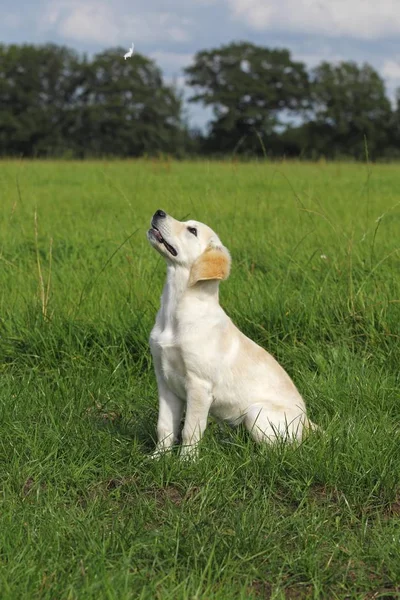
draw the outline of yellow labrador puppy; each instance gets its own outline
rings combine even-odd
[[[181,456],[196,456],[198,444],[205,430],[209,413],[232,424],[243,423],[257,442],[270,442],[280,438],[295,440],[301,438],[305,429],[314,427],[307,417],[304,401],[289,376],[272,356],[238,330],[219,304],[219,283],[228,277],[230,269],[230,255],[216,234],[206,225],[196,221],[180,222],[160,209],[153,216],[147,235],[152,246],[167,260],[167,277],[161,299],[161,305],[149,340],[154,363],[159,395],[158,442],[153,456],[159,456],[177,441],[183,412],[186,407]]]

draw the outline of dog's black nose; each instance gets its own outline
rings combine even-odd
[[[161,218],[165,218],[167,216],[165,212],[164,211],[159,209],[155,212],[154,217]]]

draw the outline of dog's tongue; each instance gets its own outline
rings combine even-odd
[[[163,238],[161,234],[157,229],[153,229],[154,232],[156,237],[159,242],[163,242]]]

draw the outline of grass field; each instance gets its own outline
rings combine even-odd
[[[258,598],[400,598],[400,167],[395,165],[186,163],[144,162],[0,162],[0,599],[199,599],[216,600]],[[299,447],[257,447],[244,432],[210,422],[197,463],[180,462],[175,454],[156,462],[146,458],[154,446],[158,396],[147,343],[164,279],[164,262],[148,245],[145,234],[151,216],[160,207],[179,218],[189,216],[209,224],[233,253],[232,277],[221,285],[221,302],[240,328],[277,357],[302,391],[312,420],[324,427],[324,435],[312,435]]]

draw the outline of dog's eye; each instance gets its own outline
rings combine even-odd
[[[188,231],[197,237],[197,229],[194,227],[188,227]]]

